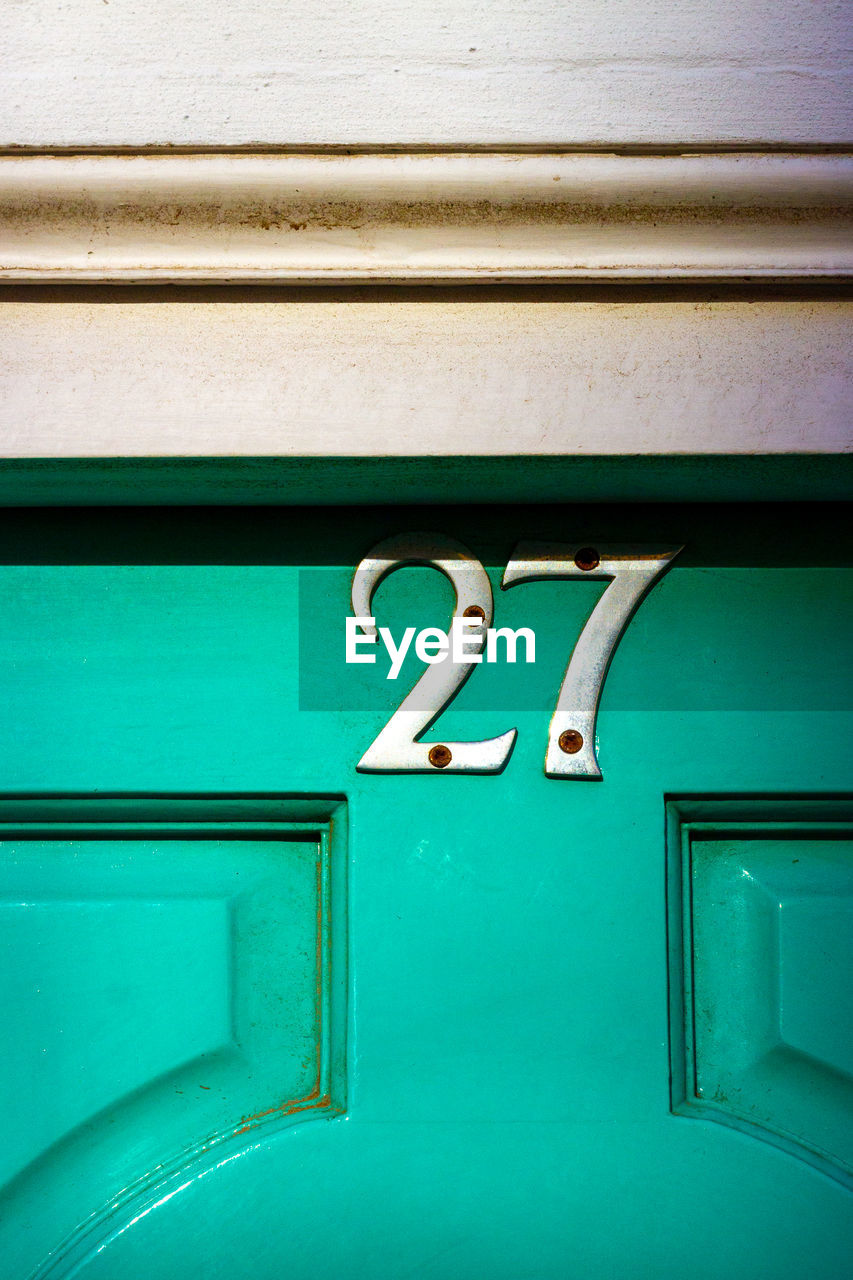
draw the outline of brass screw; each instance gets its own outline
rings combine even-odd
[[[485,621],[485,612],[479,605],[471,605],[464,610],[462,616],[466,618],[477,618],[481,621]]]
[[[452,754],[449,748],[443,744],[436,744],[429,749],[428,758],[430,763],[437,768],[442,769],[448,766],[452,759]]]
[[[561,733],[558,742],[560,749],[567,754],[575,754],[580,751],[583,745],[584,741],[583,737],[579,731],[573,729],[569,729]]]
[[[587,546],[578,550],[574,558],[575,565],[582,571],[591,571],[598,567],[600,563],[600,558],[596,548]]]

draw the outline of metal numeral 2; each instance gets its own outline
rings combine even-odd
[[[657,579],[661,577],[682,548],[664,549],[633,545],[578,546],[524,542],[518,544],[508,563],[501,584],[504,590],[528,581],[590,577],[610,580],[609,586],[593,608],[571,653],[550,725],[544,771],[549,778],[602,779],[595,749],[595,727],[602,689],[613,654],[634,612]],[[470,676],[472,664],[454,662],[450,649],[441,661],[429,665],[356,766],[362,772],[498,773],[503,769],[515,744],[516,728],[492,739],[472,742],[424,743],[420,739]],[[433,566],[450,579],[456,595],[453,617],[466,617],[472,629],[466,649],[475,654],[482,650],[493,613],[492,590],[484,567],[465,546],[441,534],[404,534],[386,540],[375,546],[356,568],[352,586],[352,605],[355,618],[371,616],[372,597],[378,585],[390,572],[405,565],[422,564]],[[364,634],[375,634],[375,628],[361,623]]]

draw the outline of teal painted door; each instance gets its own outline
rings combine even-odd
[[[3,1053],[2,1276],[112,1280],[338,1280],[561,1280],[565,1277],[838,1280],[851,1274],[853,810],[848,796],[851,722],[849,522],[837,507],[652,507],[7,512],[0,535],[3,749],[0,809]],[[422,528],[458,538],[490,569],[497,624],[535,631],[536,663],[483,663],[425,737],[437,742],[519,732],[508,766],[497,775],[359,774],[355,766],[421,668],[410,655],[397,682],[383,665],[345,665],[344,626],[354,565],[381,537]],[[612,659],[597,723],[602,782],[546,778],[543,765],[549,720],[568,655],[603,582],[536,582],[501,592],[502,569],[518,540],[661,542],[686,548],[637,611]],[[393,631],[447,624],[453,592],[434,569],[400,568],[375,593],[376,620]]]

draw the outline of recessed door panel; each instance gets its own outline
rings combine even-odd
[[[737,818],[731,801],[670,801],[670,913],[673,1002],[672,1043],[675,1110],[728,1123],[804,1158],[848,1186],[853,1185],[853,952],[853,852],[851,810],[845,803],[802,799],[774,809],[774,801],[743,801]]]
[[[0,802],[0,1011],[11,1033],[2,1061],[3,1151],[0,1169],[7,1209],[2,1221],[2,1254],[19,1275],[40,1260],[32,1247],[53,1234],[67,1260],[86,1250],[112,1217],[129,1220],[217,1162],[234,1156],[258,1133],[343,1110],[342,1035],[344,901],[332,860],[331,820],[344,806],[331,800],[314,802],[315,822],[297,821],[288,806],[245,797],[201,799],[68,796]]]

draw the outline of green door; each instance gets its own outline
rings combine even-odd
[[[650,506],[7,511],[0,534],[3,748],[0,820],[3,1039],[2,1276],[100,1280],[335,1280],[792,1279],[838,1280],[851,1274],[853,1129],[853,822],[848,765],[851,723],[849,522],[836,506]],[[346,663],[345,632],[355,567],[382,539],[422,531],[461,543],[490,574],[496,626],[533,631],[536,661],[507,662],[503,641],[422,737],[444,747],[518,733],[505,765],[492,772],[455,772],[441,755],[424,771],[361,772],[356,767],[424,667],[411,648],[394,680],[382,645],[375,663]],[[545,774],[549,726],[569,656],[594,605],[611,587],[591,569],[604,544],[683,549],[639,605],[613,653],[593,731],[601,779]],[[400,566],[372,595],[376,622],[394,634],[449,624],[454,589],[434,567]],[[565,547],[590,569],[500,586],[519,542]]]

